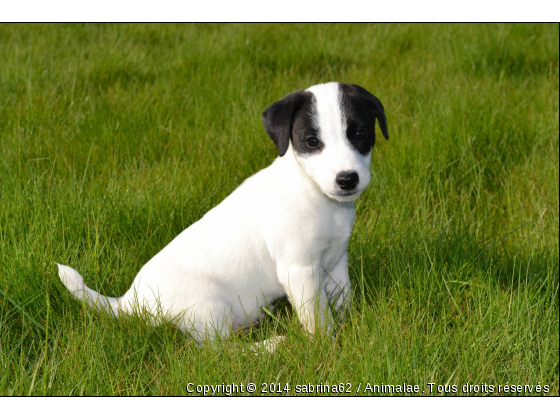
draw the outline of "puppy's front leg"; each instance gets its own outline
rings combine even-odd
[[[345,252],[338,262],[330,272],[326,272],[326,283],[325,287],[329,300],[335,311],[342,318],[350,307],[351,301],[351,290],[348,273],[348,254]]]
[[[313,266],[299,267],[292,266],[278,270],[279,280],[291,304],[304,328],[311,334],[318,332],[325,332],[330,335],[333,331],[333,318],[328,303],[328,298],[322,276],[322,269],[318,266]]]

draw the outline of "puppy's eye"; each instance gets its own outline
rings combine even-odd
[[[366,138],[368,134],[367,130],[361,129],[356,132],[356,136],[355,134],[357,140],[362,140],[366,139]]]
[[[310,138],[306,139],[306,144],[310,147],[314,148],[318,146],[319,146],[320,143],[318,139],[314,137],[308,137]]]

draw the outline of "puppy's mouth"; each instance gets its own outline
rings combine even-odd
[[[346,191],[342,190],[336,191],[337,192],[326,194],[330,197],[338,201],[351,201],[358,198],[361,193],[366,189],[364,188],[365,189]]]

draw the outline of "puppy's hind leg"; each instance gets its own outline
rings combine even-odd
[[[221,303],[207,304],[200,304],[196,305],[185,312],[176,324],[180,330],[188,334],[201,346],[205,343],[209,343],[213,345],[228,337],[232,331],[232,321],[231,308],[227,305]]]
[[[177,326],[184,332],[188,333],[201,347],[206,343],[219,348],[223,344],[228,343],[221,341],[230,336],[235,327],[240,325],[234,323],[231,307],[224,303],[218,303],[210,304],[206,303],[204,306],[200,305],[186,312]],[[276,350],[277,346],[286,340],[286,336],[276,336],[269,339],[254,344],[241,351],[256,354],[264,352],[272,353]]]

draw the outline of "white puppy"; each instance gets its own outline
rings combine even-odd
[[[262,318],[262,307],[269,307],[275,300],[287,296],[302,324],[309,333],[332,328],[331,307],[343,311],[349,305],[350,289],[347,267],[347,248],[355,216],[353,201],[358,198],[370,182],[370,158],[375,139],[375,119],[379,122],[384,137],[388,138],[386,119],[383,107],[378,99],[359,86],[330,82],[292,93],[267,108],[263,114],[264,126],[277,147],[280,156],[268,167],[249,178],[221,203],[180,234],[141,269],[129,290],[120,298],[102,296],[85,285],[80,274],[70,267],[59,265],[60,278],[72,293],[95,307],[107,310],[116,316],[140,309],[169,318],[199,342],[225,336],[233,330],[246,327]]]

